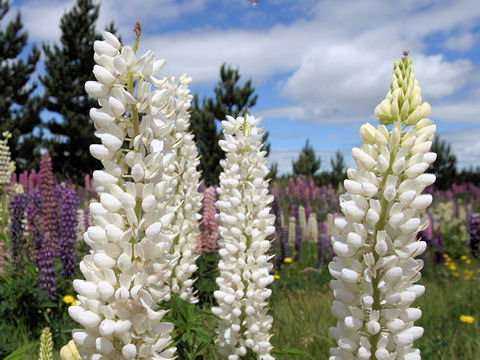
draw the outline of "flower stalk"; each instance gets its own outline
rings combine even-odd
[[[337,325],[329,330],[339,346],[331,349],[331,360],[350,359],[356,358],[361,359],[386,360],[395,359],[412,360],[421,359],[420,350],[413,348],[413,342],[423,334],[423,328],[413,325],[421,316],[420,309],[411,307],[415,299],[424,293],[424,286],[415,284],[419,279],[423,261],[414,258],[425,251],[426,243],[417,237],[418,232],[428,226],[428,220],[422,218],[423,211],[432,203],[432,196],[421,192],[435,181],[435,175],[423,173],[436,158],[436,154],[430,151],[435,130],[434,122],[427,118],[430,113],[430,104],[422,102],[420,86],[414,75],[412,60],[406,54],[400,61],[395,63],[392,85],[385,99],[376,107],[375,112],[381,123],[377,128],[368,123],[363,125],[359,131],[363,139],[362,147],[353,149],[352,154],[360,169],[349,169],[344,184],[347,193],[340,197],[340,205],[344,216],[337,217],[334,223],[340,234],[332,238],[333,249],[337,255],[329,265],[330,272],[334,279],[330,283],[335,299],[331,309],[337,320]]]
[[[159,310],[158,303],[170,300],[170,292],[175,290],[172,283],[172,274],[185,254],[175,248],[175,243],[184,236],[186,223],[177,222],[180,214],[191,219],[198,198],[193,195],[195,188],[195,175],[189,174],[194,181],[188,188],[193,202],[188,210],[181,212],[176,189],[182,188],[181,173],[186,172],[175,165],[178,160],[178,146],[183,145],[191,152],[187,135],[189,96],[188,85],[191,79],[183,76],[179,85],[173,77],[160,79],[154,77],[165,65],[165,60],[156,60],[151,50],[137,59],[136,47],[122,46],[114,34],[103,32],[104,40],[94,42],[96,64],[93,71],[97,81],[89,81],[84,85],[88,95],[99,98],[100,108],[92,108],[89,113],[96,127],[95,134],[102,142],[90,146],[90,153],[103,163],[104,169],[93,171],[94,186],[101,200],[90,205],[93,222],[84,235],[84,240],[92,249],[79,265],[86,280],[74,280],[73,285],[78,294],[78,304],[69,308],[69,315],[85,328],[73,331],[72,337],[82,358],[124,359],[175,359],[176,348],[170,346],[173,324],[161,320],[167,311]],[[178,290],[190,293],[185,288],[192,285],[183,278]],[[177,136],[182,125],[185,134]],[[137,24],[137,43],[141,30]],[[193,234],[195,247],[195,231],[189,228]],[[192,162],[197,156],[192,153]]]
[[[217,279],[220,290],[213,292],[219,306],[212,308],[212,312],[220,318],[217,332],[219,336],[220,353],[230,360],[237,360],[243,358],[249,350],[256,354],[258,359],[267,360],[274,359],[270,354],[272,348],[269,331],[272,326],[273,318],[267,314],[267,300],[271,293],[267,286],[273,282],[274,278],[270,273],[273,266],[267,253],[271,242],[266,238],[275,232],[274,215],[270,213],[270,205],[274,197],[268,194],[268,184],[265,178],[268,173],[265,155],[261,150],[261,130],[257,127],[259,119],[246,115],[235,119],[229,116],[222,123],[225,139],[218,143],[226,153],[226,159],[221,161],[223,171],[220,176],[219,198],[216,203],[218,209],[219,233],[220,275]]]

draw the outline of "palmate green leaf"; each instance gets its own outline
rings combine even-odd
[[[37,344],[35,343],[31,343],[23,346],[13,352],[5,358],[3,359],[6,360],[14,360],[27,358],[25,353],[31,349]]]

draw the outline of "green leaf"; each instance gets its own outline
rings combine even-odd
[[[203,340],[210,343],[211,342],[213,341],[212,337],[211,337],[207,334],[202,331],[201,329],[197,328],[192,328],[191,330],[198,336]]]
[[[188,331],[186,332],[182,335],[181,341],[185,341],[185,342],[189,340],[191,337],[192,333]]]
[[[22,359],[26,356],[25,353],[31,349],[37,344],[35,343],[31,343],[23,346],[13,352],[5,358],[3,359],[6,360]]]

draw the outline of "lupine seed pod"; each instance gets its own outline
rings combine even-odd
[[[271,243],[266,238],[275,232],[274,215],[270,214],[270,205],[274,197],[268,194],[268,184],[265,178],[268,174],[267,161],[261,144],[262,132],[258,127],[259,119],[247,115],[235,119],[229,116],[222,123],[225,139],[218,142],[226,154],[226,158],[220,162],[223,170],[220,176],[219,198],[216,204],[219,211],[220,255],[219,267],[220,275],[216,281],[220,288],[214,294],[219,306],[213,308],[212,312],[220,318],[217,331],[219,338],[220,353],[230,360],[238,360],[247,354],[247,349],[251,349],[259,359],[266,360],[275,359],[269,354],[272,349],[269,332],[272,326],[273,318],[267,314],[267,300],[271,293],[267,286],[273,282],[274,276],[269,274],[273,266],[267,253]]]
[[[344,216],[337,217],[334,222],[340,234],[332,239],[334,251],[337,255],[328,266],[333,279],[330,284],[335,298],[331,311],[338,321],[336,326],[329,331],[339,346],[332,349],[330,360],[350,359],[401,360],[414,360],[421,359],[419,350],[413,347],[413,342],[423,334],[423,328],[413,325],[421,316],[421,310],[412,306],[414,300],[424,292],[424,286],[415,284],[419,279],[423,261],[414,259],[426,250],[426,242],[417,239],[418,231],[425,228],[427,221],[420,216],[432,201],[432,196],[422,194],[423,189],[435,181],[435,175],[423,173],[435,159],[437,154],[429,152],[435,129],[432,120],[426,119],[430,112],[430,105],[421,102],[420,88],[413,72],[412,60],[406,56],[399,62],[395,62],[394,75],[391,88],[386,98],[374,111],[382,124],[376,128],[369,124],[363,125],[360,132],[364,140],[361,148],[354,148],[352,153],[359,169],[349,169],[344,184],[347,193],[340,197],[340,205]],[[392,124],[390,130],[384,125]]]
[[[173,253],[173,241],[180,231],[174,223],[175,210],[168,201],[178,183],[174,181],[172,165],[176,158],[175,140],[171,135],[175,125],[177,112],[170,108],[171,87],[167,85],[169,78],[161,80],[154,77],[165,65],[165,60],[156,60],[151,50],[138,59],[135,54],[139,36],[134,47],[122,46],[112,33],[103,32],[104,40],[94,42],[95,60],[94,74],[98,81],[89,81],[84,85],[88,94],[99,98],[100,108],[91,108],[90,115],[97,130],[95,134],[102,142],[90,146],[90,153],[103,163],[104,169],[93,171],[94,185],[101,202],[89,204],[93,222],[84,235],[84,240],[92,249],[79,265],[86,280],[75,279],[73,285],[78,294],[78,304],[69,308],[69,315],[85,328],[73,330],[72,336],[82,358],[97,359],[173,359],[176,347],[168,347],[173,324],[161,321],[166,311],[158,310],[158,302],[170,299],[171,270],[177,258]]]

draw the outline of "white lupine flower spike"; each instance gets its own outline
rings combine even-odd
[[[392,84],[386,98],[374,110],[381,124],[376,128],[370,124],[364,124],[359,131],[364,141],[361,148],[354,148],[352,154],[360,169],[348,169],[345,184],[346,193],[339,198],[343,216],[334,221],[341,235],[332,238],[333,247],[337,255],[328,266],[333,279],[330,284],[335,298],[331,311],[337,320],[336,327],[330,328],[330,333],[339,346],[331,349],[330,360],[370,359],[381,360],[421,360],[420,351],[413,347],[413,342],[423,334],[423,328],[413,325],[421,316],[420,309],[413,307],[414,300],[424,292],[424,286],[413,284],[419,281],[423,261],[415,258],[425,251],[427,244],[416,236],[426,225],[426,220],[421,217],[423,210],[431,204],[432,196],[420,193],[435,180],[434,175],[423,173],[436,158],[436,154],[429,152],[436,127],[427,117],[430,113],[430,104],[422,102],[420,86],[414,75],[412,61],[406,52],[400,62],[395,62]]]
[[[122,46],[115,36],[107,32],[103,33],[104,40],[94,43],[96,65],[93,71],[97,81],[86,82],[85,88],[89,95],[99,97],[99,107],[89,112],[97,130],[95,134],[101,142],[90,147],[92,155],[102,162],[104,169],[95,171],[93,175],[95,188],[101,201],[90,205],[93,223],[84,234],[84,240],[92,249],[79,265],[86,280],[74,280],[73,285],[78,294],[78,304],[69,308],[69,315],[85,328],[73,331],[72,337],[83,359],[152,359],[165,360],[175,358],[176,347],[167,348],[171,342],[170,334],[174,325],[162,321],[165,311],[158,310],[158,303],[169,299],[172,288],[172,271],[175,267],[183,272],[182,277],[178,276],[178,292],[187,298],[191,296],[191,282],[187,279],[194,270],[193,241],[187,236],[191,232],[195,234],[196,211],[200,197],[197,193],[198,176],[187,168],[194,165],[197,157],[188,134],[188,109],[191,97],[188,90],[189,78],[183,77],[178,85],[172,76],[159,80],[153,76],[162,69],[163,60],[156,60],[151,50],[139,58],[135,55],[141,29],[137,26],[137,40],[134,47]],[[181,206],[176,196],[179,192],[188,198]],[[180,164],[179,155],[185,156],[186,167]],[[190,177],[190,183],[182,183],[187,173]]]
[[[272,349],[269,332],[272,326],[273,320],[267,313],[267,300],[271,293],[267,286],[273,282],[274,277],[270,273],[273,266],[267,253],[271,243],[267,239],[274,231],[274,215],[270,214],[270,204],[274,197],[268,194],[268,184],[265,178],[268,173],[267,162],[261,143],[262,131],[257,126],[260,120],[249,115],[235,119],[229,116],[222,123],[225,139],[218,142],[226,154],[226,159],[221,161],[223,171],[220,176],[219,198],[217,202],[220,238],[219,243],[220,260],[218,265],[221,274],[216,280],[220,288],[214,294],[219,306],[211,309],[219,318],[218,330],[220,353],[229,360],[240,360],[250,349],[261,360],[275,359],[269,354]]]

